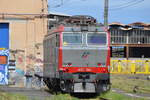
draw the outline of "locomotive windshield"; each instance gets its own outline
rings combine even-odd
[[[94,33],[94,34],[89,33],[87,36],[87,41],[88,45],[106,45],[107,41],[106,43],[106,34],[103,33],[103,34]]]
[[[63,36],[63,44],[66,45],[81,45],[82,43],[82,34],[76,33],[64,33]]]

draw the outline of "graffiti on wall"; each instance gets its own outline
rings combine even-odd
[[[7,58],[6,59],[6,63],[5,64],[1,63],[0,66],[0,84],[4,84],[2,85],[8,84],[8,63],[7,63],[9,59],[9,50],[0,50],[0,56],[3,57]],[[3,58],[0,59],[2,60]]]
[[[15,59],[16,63],[16,67],[15,71],[11,71],[10,74],[10,79],[8,80],[12,81],[10,82],[16,85],[17,86],[25,86],[26,79],[25,75],[28,74],[25,72],[27,72],[32,75],[34,80],[32,80],[37,82],[39,80],[33,76],[36,74],[43,74],[43,60],[39,57],[34,56],[33,54],[28,54],[26,57],[25,52],[21,51],[16,51],[18,52],[11,52],[12,57],[14,57],[11,59]],[[33,85],[35,85],[34,83]]]

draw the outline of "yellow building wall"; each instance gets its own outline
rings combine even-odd
[[[0,13],[23,13],[21,14],[26,13],[33,13],[31,14],[35,13],[33,14],[38,13],[43,13],[42,11],[43,7],[46,13],[47,11],[46,12],[47,8],[47,0],[1,0],[0,3]]]
[[[43,60],[43,49],[42,45],[43,39],[45,34],[47,34],[47,20],[46,15],[48,14],[47,5],[47,0],[1,0],[0,3],[0,23],[9,23],[10,44],[10,50],[14,52],[11,52],[11,59],[15,59],[17,68],[25,69],[25,71],[28,66],[33,67],[38,58],[39,59]]]

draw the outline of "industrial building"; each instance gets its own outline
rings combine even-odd
[[[43,55],[43,44],[42,46],[44,35],[47,34],[47,28],[48,22],[47,24],[48,6],[48,1],[46,0],[1,0],[0,3],[0,50],[7,49],[9,50],[9,62],[14,64],[9,65],[9,79],[10,81],[12,76],[14,78],[12,78],[17,84],[17,81],[22,80],[24,76],[24,73],[33,68],[34,68],[35,64],[41,65],[42,67]],[[15,73],[12,73],[14,69]],[[4,38],[6,39],[1,39]]]
[[[5,25],[8,31],[9,45],[9,50],[10,50],[12,55],[11,58],[17,60],[17,62],[18,63],[22,63],[19,61],[24,61],[24,66],[21,65],[20,67],[24,67],[29,63],[24,60],[29,60],[25,58],[31,56],[36,56],[40,55],[40,56],[42,60],[42,49],[37,49],[43,47],[40,47],[42,43],[44,35],[47,34],[47,17],[48,11],[47,0],[5,0],[1,0],[0,7],[0,24],[2,27],[0,27],[0,28],[4,27],[2,26]],[[17,59],[21,54],[22,58],[18,58],[22,60],[18,61]],[[0,35],[5,34],[0,32]],[[17,53],[20,54],[20,55],[17,55]],[[19,68],[19,64],[18,65]]]
[[[150,58],[150,52],[149,54],[150,48],[150,24],[146,24],[141,22],[138,22],[134,23],[126,25],[118,23],[113,23],[109,25],[109,29],[111,36],[111,54],[112,58],[128,58],[126,59],[133,58]]]

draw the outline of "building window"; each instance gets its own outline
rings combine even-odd
[[[124,46],[112,46],[111,49],[111,57],[118,58],[122,58],[126,57],[125,48]]]

